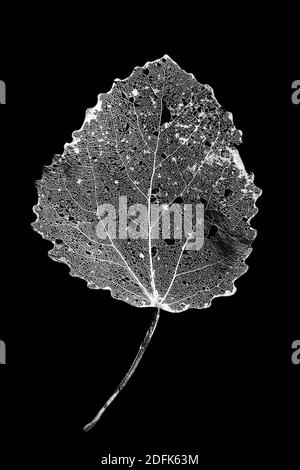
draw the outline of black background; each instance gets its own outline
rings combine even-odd
[[[1,108],[3,156],[3,196],[2,217],[4,273],[0,336],[7,343],[7,366],[0,366],[1,396],[2,459],[8,458],[9,468],[17,459],[42,469],[45,462],[70,467],[76,464],[89,468],[98,468],[101,457],[110,454],[143,458],[145,454],[198,454],[203,468],[214,468],[214,462],[235,464],[242,469],[244,461],[261,464],[280,459],[284,462],[296,455],[296,440],[299,433],[298,386],[300,367],[291,363],[291,343],[299,337],[299,315],[297,311],[297,279],[293,271],[297,264],[298,249],[297,210],[300,106],[292,105],[290,84],[299,77],[299,66],[293,53],[293,43],[280,45],[265,37],[229,38],[226,32],[218,43],[200,34],[180,36],[174,32],[167,38],[144,34],[140,40],[126,31],[118,34],[110,23],[91,34],[73,30],[72,34],[52,30],[44,41],[38,33],[31,40],[20,35],[2,59],[1,77],[7,83],[7,104]],[[249,271],[236,282],[237,292],[231,297],[215,299],[209,309],[173,314],[162,312],[158,328],[142,361],[129,383],[92,431],[85,433],[81,429],[95,414],[111,394],[131,364],[151,319],[152,309],[138,309],[112,299],[108,291],[90,291],[83,280],[69,276],[67,266],[53,262],[46,254],[52,245],[30,229],[30,223],[36,219],[31,209],[38,199],[33,182],[41,177],[42,165],[50,163],[54,153],[62,153],[64,142],[71,142],[71,133],[82,126],[86,109],[95,105],[98,93],[108,91],[116,77],[125,79],[135,67],[166,53],[200,82],[211,85],[220,104],[232,113],[236,127],[243,130],[243,142],[239,150],[247,170],[255,173],[255,184],[264,191],[256,203],[260,210],[251,223],[258,231],[248,263]]]

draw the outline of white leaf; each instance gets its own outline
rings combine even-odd
[[[136,307],[157,307],[158,311],[146,336],[145,349],[156,326],[160,309],[175,312],[209,307],[214,297],[232,295],[236,290],[234,281],[247,271],[246,259],[249,255],[256,232],[250,225],[250,221],[257,211],[255,203],[262,191],[253,184],[254,174],[247,174],[237,148],[241,141],[242,133],[234,127],[232,115],[221,107],[209,86],[198,83],[193,75],[185,72],[168,55],[160,59],[135,68],[132,74],[125,80],[116,79],[109,93],[100,93],[96,107],[88,110],[81,129],[72,133],[73,141],[65,145],[63,154],[55,156],[51,165],[44,168],[43,178],[37,183],[39,199],[34,209],[37,219],[33,224],[34,229],[55,245],[48,254],[52,259],[66,263],[70,268],[70,274],[84,279],[91,289],[110,289],[112,296]]]

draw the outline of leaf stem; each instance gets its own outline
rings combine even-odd
[[[135,371],[139,363],[142,358],[147,347],[157,326],[160,315],[160,310],[159,306],[154,313],[152,317],[151,323],[141,344],[140,345],[139,350],[130,368],[114,392],[91,422],[84,426],[83,430],[88,431],[93,428],[101,417],[104,412],[125,386]]]

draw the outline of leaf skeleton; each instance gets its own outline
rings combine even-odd
[[[248,266],[245,261],[252,251],[251,245],[257,234],[250,224],[258,210],[255,203],[262,191],[254,185],[254,175],[247,173],[236,146],[242,143],[242,132],[235,128],[232,114],[224,110],[217,100],[211,87],[199,83],[193,74],[186,72],[166,54],[161,58],[135,68],[128,78],[115,80],[109,92],[99,94],[96,106],[87,110],[82,127],[72,133],[73,141],[65,144],[63,154],[54,156],[52,164],[44,168],[42,179],[37,181],[38,201],[33,209],[37,219],[31,225],[43,238],[53,242],[53,247],[49,252],[50,259],[68,264],[71,275],[84,279],[90,289],[109,289],[114,298],[139,308],[154,307],[155,309],[148,331],[130,368],[115,391],[92,421],[84,427],[85,432],[92,428],[124,387],[134,372],[146,349],[158,324],[161,311],[180,312],[190,309],[208,308],[215,297],[232,295],[236,290],[234,281],[247,271]]]

